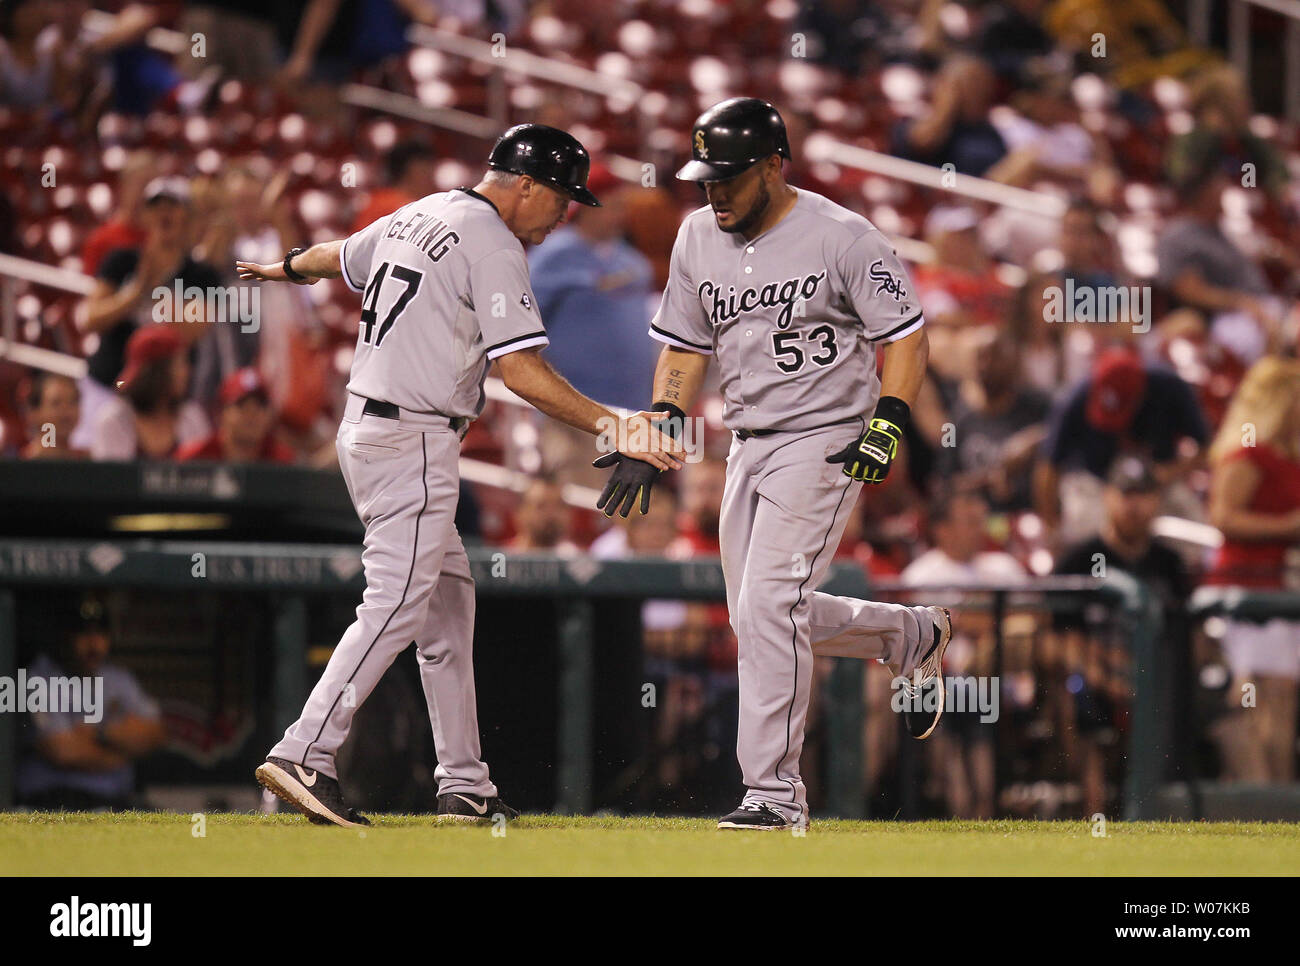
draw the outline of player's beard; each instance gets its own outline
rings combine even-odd
[[[728,227],[719,226],[725,233],[745,233],[761,220],[770,204],[770,194],[765,183],[760,180],[758,197],[747,213],[742,217],[738,217],[732,226]]]

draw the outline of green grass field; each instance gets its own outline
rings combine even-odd
[[[691,819],[527,817],[508,827],[504,835],[494,836],[490,827],[441,826],[426,816],[381,816],[365,831],[312,826],[297,816],[208,814],[204,837],[195,837],[190,816],[168,813],[84,814],[0,814],[0,875],[419,875],[428,874],[803,875],[1267,875],[1300,873],[1300,825],[1271,823],[1109,823],[1106,837],[1094,837],[1084,822],[818,822],[806,833],[718,833],[712,821]]]

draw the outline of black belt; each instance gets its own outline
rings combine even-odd
[[[363,414],[389,419],[400,419],[400,408],[395,404],[367,398],[363,407]]]
[[[845,421],[840,421],[835,423],[823,424],[817,426],[786,430],[767,429],[749,430],[748,429],[735,431],[735,435],[741,442],[754,437],[768,437],[780,432],[802,433],[811,432],[833,426]]]
[[[366,398],[363,407],[363,414],[382,418],[400,420],[400,408],[394,404],[377,400]],[[447,417],[452,430],[459,433],[468,420],[464,417]]]

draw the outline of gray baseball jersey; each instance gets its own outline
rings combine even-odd
[[[673,250],[668,283],[650,335],[671,346],[716,355],[725,403],[724,420],[729,429],[774,430],[773,434],[732,441],[720,519],[720,545],[731,623],[738,640],[739,707],[737,755],[746,787],[745,803],[763,803],[799,826],[807,819],[806,791],[799,771],[815,654],[884,660],[897,674],[910,675],[935,629],[927,608],[835,597],[815,590],[827,572],[862,486],[825,459],[862,433],[879,395],[874,346],[906,337],[924,324],[914,291],[891,245],[867,220],[815,194],[800,190],[793,209],[769,231],[751,240],[719,230],[710,207],[692,213],[682,224]]]
[[[415,412],[434,412],[453,417],[476,417],[484,405],[483,383],[491,360],[512,351],[546,345],[548,341],[531,288],[528,267],[521,243],[512,235],[489,200],[471,191],[461,189],[428,195],[347,238],[340,253],[345,284],[363,295],[361,321],[348,390],[358,395],[391,403]]]
[[[916,295],[891,244],[867,219],[811,192],[800,190],[793,209],[771,230],[751,240],[719,230],[709,206],[690,213],[681,226],[672,252],[669,280],[649,333],[657,340],[686,349],[717,354],[726,425],[731,429],[807,429],[855,418],[872,412],[879,392],[874,345],[904,338],[924,323]]]

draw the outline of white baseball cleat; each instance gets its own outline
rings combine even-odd
[[[946,697],[943,680],[942,659],[952,635],[952,619],[948,608],[931,606],[926,608],[933,618],[933,642],[930,648],[918,662],[909,681],[904,685],[907,701],[904,714],[909,733],[918,740],[926,739],[933,733],[942,716]]]

